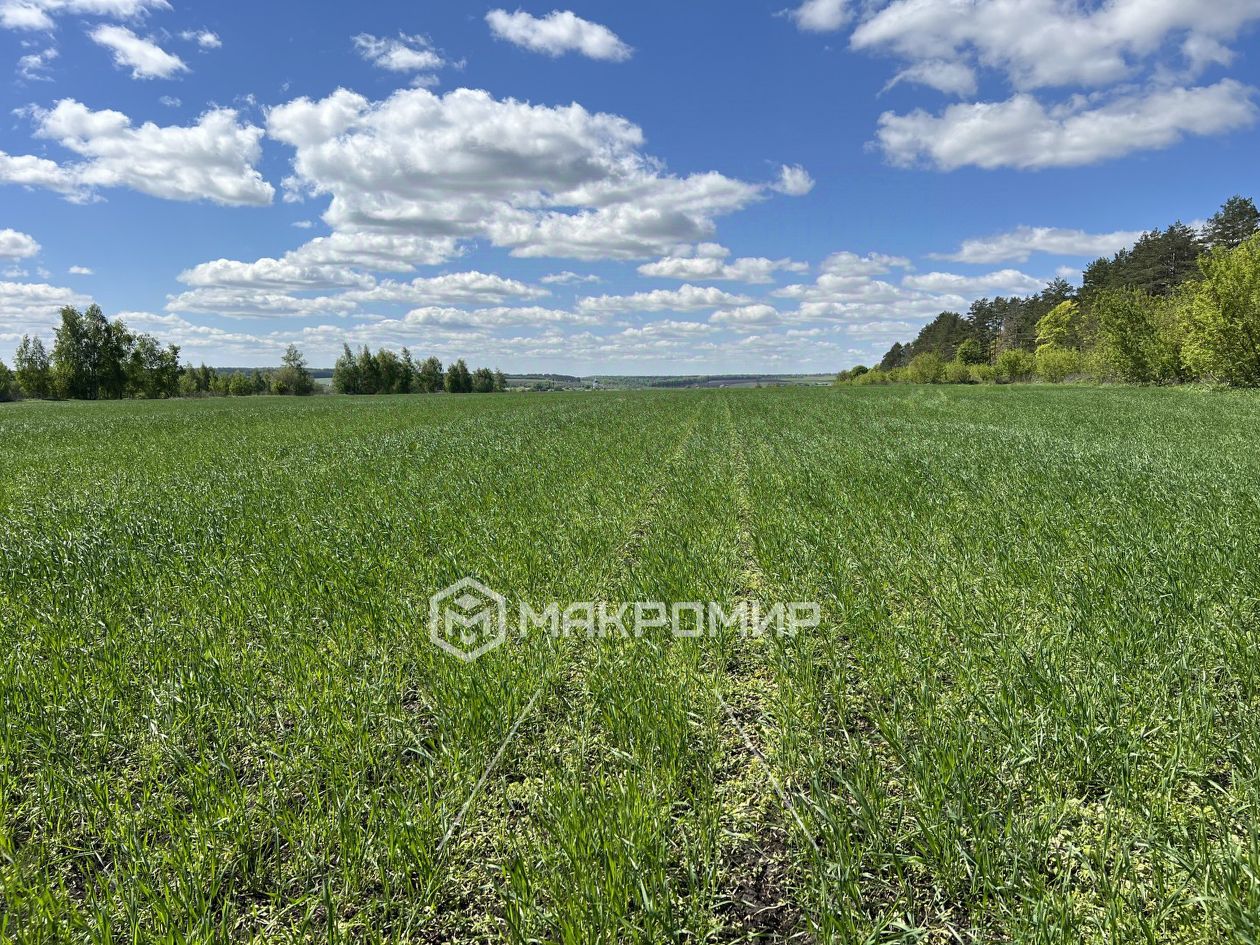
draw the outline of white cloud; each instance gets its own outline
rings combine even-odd
[[[1182,44],[1182,52],[1187,62],[1191,74],[1198,74],[1212,65],[1230,66],[1235,58],[1235,53],[1220,42],[1210,37],[1191,33]]]
[[[607,295],[580,299],[578,305],[579,311],[606,315],[639,312],[690,312],[713,308],[727,308],[752,304],[753,300],[746,296],[730,294],[714,287],[703,287],[685,285],[676,290],[658,290],[620,296]]]
[[[50,77],[46,74],[50,63],[60,55],[56,47],[48,47],[40,52],[27,54],[18,59],[17,70],[20,77],[29,81],[49,81]]]
[[[72,275],[87,276],[94,275],[94,270],[90,269],[92,268],[75,265],[68,268],[68,273]]]
[[[335,296],[302,297],[279,291],[266,291],[251,287],[235,288],[212,287],[195,289],[169,298],[166,307],[169,312],[207,314],[233,318],[298,318],[325,315],[348,315],[356,310],[355,304]]]
[[[0,334],[47,331],[55,323],[59,310],[66,306],[83,307],[92,303],[90,299],[71,290],[40,283],[0,282]]]
[[[420,237],[401,234],[364,231],[351,228],[323,237],[317,237],[286,255],[299,263],[317,265],[352,266],[375,271],[410,272],[418,266],[438,265],[461,254],[455,241],[447,237]]]
[[[912,267],[908,258],[878,253],[872,253],[862,256],[846,251],[831,254],[820,266],[823,276],[842,277],[884,275],[896,269],[908,269]]]
[[[486,20],[495,36],[529,50],[555,57],[571,52],[577,52],[589,58],[608,61],[626,61],[634,51],[605,26],[582,19],[570,11],[554,11],[545,17],[537,18],[518,9],[514,14],[500,8],[486,14]]]
[[[902,116],[888,111],[879,120],[878,140],[889,160],[898,165],[911,165],[925,161],[947,171],[964,166],[1030,168],[1085,165],[1139,151],[1169,147],[1188,135],[1217,134],[1254,125],[1258,112],[1252,100],[1255,90],[1229,78],[1207,87],[1158,89],[1141,95],[1127,95],[1099,105],[1081,96],[1049,110],[1029,94],[1019,94],[1004,102],[953,105],[937,116],[920,110]]]
[[[8,228],[0,230],[0,259],[23,259],[33,257],[40,252],[41,246],[35,239],[28,235]]]
[[[261,154],[262,128],[239,124],[235,110],[212,109],[191,126],[159,126],[149,121],[136,128],[125,114],[111,110],[93,111],[73,99],[64,99],[50,111],[37,110],[36,136],[52,139],[86,159],[80,163],[61,166],[49,160],[32,156],[11,156],[0,152],[0,181],[50,188],[77,200],[87,199],[95,187],[127,187],[153,196],[184,201],[206,199],[227,205],[264,205],[271,202],[274,191],[253,166]]]
[[[164,95],[159,98],[159,103],[167,107],[180,107],[183,101],[179,98],[174,96]]]
[[[417,279],[405,283],[387,280],[369,289],[348,293],[347,297],[360,302],[401,303],[428,306],[444,306],[468,304],[495,304],[514,299],[539,299],[551,295],[548,290],[512,279],[476,271],[471,271]]]
[[[711,324],[737,330],[757,330],[776,325],[781,322],[780,314],[773,306],[763,303],[752,304],[714,313],[709,320]]]
[[[528,327],[555,325],[594,325],[600,323],[598,318],[569,311],[536,307],[513,307],[499,306],[467,310],[450,307],[427,306],[413,310],[407,314],[405,321],[408,325],[425,326],[440,326],[448,328],[483,328]]]
[[[569,271],[546,275],[539,280],[544,284],[553,285],[564,285],[585,283],[590,284],[598,284],[603,281],[599,276],[592,274],[584,275]]]
[[[212,325],[197,324],[177,315],[163,315],[147,312],[125,311],[118,315],[130,328],[157,333],[162,341],[179,345],[181,349],[181,360],[188,362],[223,362],[227,360],[240,364],[261,355],[263,363],[275,363],[290,341],[302,340],[287,331],[259,334],[230,331]]]
[[[153,41],[139,37],[128,28],[111,25],[101,25],[88,34],[95,43],[112,50],[116,66],[132,68],[132,77],[137,79],[170,78],[189,69],[182,59],[162,49]]]
[[[48,31],[55,28],[53,17],[61,15],[80,15],[119,19],[130,19],[139,17],[152,10],[170,10],[170,4],[165,0],[0,0],[0,26],[11,29]]]
[[[1007,295],[1024,295],[1036,293],[1044,287],[1046,280],[1039,279],[1013,269],[1007,269],[978,276],[967,276],[950,273],[938,272],[903,277],[902,284],[906,288],[971,297],[988,293]]]
[[[850,13],[847,0],[807,0],[791,12],[791,16],[800,30],[816,32],[830,32],[838,30],[850,20]]]
[[[427,37],[400,33],[398,38],[384,38],[365,33],[353,37],[354,45],[364,59],[378,67],[390,71],[407,73],[433,72],[447,65],[446,61],[432,46]]]
[[[693,249],[640,266],[637,272],[646,277],[668,279],[704,281],[732,281],[753,284],[772,283],[775,271],[801,272],[809,269],[806,264],[787,259],[772,260],[764,257],[748,257],[727,261],[731,250],[717,244],[701,244]]]
[[[928,86],[944,93],[965,96],[974,94],[977,89],[977,78],[974,70],[965,63],[940,60],[927,60],[910,66],[900,71],[888,84],[885,88],[890,88],[900,83],[905,82]]]
[[[1011,271],[980,277],[957,276],[949,273],[933,273],[922,276],[904,275],[897,284],[878,277],[911,267],[908,259],[874,252],[863,256],[850,252],[837,252],[824,261],[816,282],[786,286],[772,293],[773,297],[794,301],[798,306],[795,311],[779,313],[783,322],[832,324],[839,330],[870,340],[879,341],[902,337],[942,311],[965,311],[970,302],[995,288],[1018,293],[1040,289],[1041,283],[1019,273]]]
[[[222,44],[220,37],[211,30],[185,30],[180,33],[180,38],[186,41],[195,42],[204,50],[221,48]]]
[[[896,0],[883,6],[856,28],[851,39],[854,49],[889,51],[912,61],[934,60],[972,62],[1005,72],[1018,89],[1071,85],[1102,87],[1133,77],[1142,61],[1163,52],[1168,39],[1185,33],[1194,41],[1190,50],[1203,48],[1202,40],[1233,39],[1245,24],[1260,18],[1260,3],[1255,0],[1213,0],[1211,4],[1188,3],[1183,0],[1113,0],[1097,4],[1064,3],[1059,0]]]
[[[440,97],[425,89],[405,89],[376,104],[343,89],[318,102],[302,98],[268,112],[269,135],[296,148],[293,176],[285,182],[290,200],[315,195],[332,195],[324,220],[337,231],[359,231],[410,236],[455,248],[462,242],[480,237],[519,256],[558,256],[583,259],[631,259],[665,255],[678,244],[702,241],[713,233],[716,217],[739,209],[765,196],[769,186],[743,182],[712,172],[681,178],[664,173],[660,162],[640,152],[644,136],[638,127],[617,115],[593,114],[578,105],[553,108],[491,97],[488,92],[461,89]]]
[[[806,169],[798,165],[791,166],[785,165],[781,168],[779,182],[775,185],[774,189],[781,193],[791,196],[803,196],[808,194],[815,188],[815,181]]]
[[[405,282],[389,280],[379,282],[365,270],[409,271],[416,263],[431,264],[450,255],[445,249],[434,257],[426,243],[405,238],[351,233],[316,238],[279,258],[264,257],[251,262],[226,259],[207,261],[182,272],[177,279],[192,289],[171,299],[170,311],[217,313],[235,316],[346,314],[357,310],[362,303],[444,306],[468,304],[493,305],[516,299],[534,300],[549,296],[549,290],[500,276],[474,271],[448,274]]]
[[[269,290],[284,292],[348,287],[369,288],[375,283],[371,277],[343,266],[308,264],[290,254],[283,259],[262,258],[251,263],[222,259],[206,262],[180,273],[177,280],[191,286],[205,288],[231,288]]]
[[[1090,257],[1109,256],[1133,244],[1142,235],[1142,231],[1120,231],[1108,233],[1091,234],[1079,229],[1022,226],[1012,231],[989,237],[965,240],[957,252],[946,254],[932,254],[932,258],[974,264],[988,264],[1011,261],[1024,263],[1036,252],[1050,255]]]
[[[92,198],[75,171],[63,168],[51,160],[30,155],[10,155],[0,150],[0,182],[15,184],[28,187],[39,187],[59,192],[74,202],[83,202]]]

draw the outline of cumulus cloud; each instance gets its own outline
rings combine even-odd
[[[378,258],[340,251],[334,238],[319,238],[278,258],[263,257],[252,262],[222,259],[205,262],[180,273],[178,279],[192,290],[171,299],[170,311],[219,313],[238,316],[257,315],[304,315],[328,313],[347,314],[366,304],[402,304],[429,307],[448,307],[462,305],[496,306],[510,301],[543,299],[551,294],[547,289],[502,276],[475,271],[452,273],[404,282],[393,280],[379,281],[359,267],[400,269],[411,268],[404,258],[386,254]],[[257,293],[261,301],[251,300],[251,293]]]
[[[774,189],[781,193],[791,196],[805,196],[815,188],[815,181],[806,169],[798,165],[791,166],[785,165],[780,170],[780,178]]]
[[[603,281],[599,276],[592,274],[580,274],[570,271],[563,272],[546,275],[539,280],[544,284],[553,285],[564,285],[585,283],[590,284],[598,284]]]
[[[658,290],[619,296],[607,295],[579,299],[578,306],[580,311],[607,315],[640,312],[691,312],[714,308],[727,308],[752,304],[753,300],[747,296],[730,294],[715,287],[700,287],[692,285],[685,285],[676,290]]]
[[[771,305],[764,303],[757,303],[716,312],[708,319],[711,324],[736,330],[759,330],[779,324],[781,320],[779,311]]]
[[[513,328],[558,325],[594,325],[600,323],[597,317],[565,310],[536,307],[518,307],[496,306],[468,310],[450,307],[426,306],[410,311],[404,320],[408,325],[429,326],[440,326],[448,328]]]
[[[88,267],[75,265],[68,268],[68,273],[72,275],[87,276],[94,275],[94,270]]]
[[[977,78],[974,69],[965,63],[940,60],[929,60],[914,64],[900,71],[888,84],[885,88],[890,88],[904,82],[928,86],[944,93],[962,96],[973,95],[977,89]]]
[[[250,263],[226,259],[220,259],[200,264],[179,274],[178,281],[194,287],[269,290],[283,292],[351,287],[368,288],[375,283],[371,277],[344,266],[311,264],[291,254],[283,259],[265,257]]]
[[[370,289],[349,293],[347,297],[360,302],[402,303],[429,306],[500,303],[513,299],[539,299],[551,295],[548,290],[519,281],[477,271],[471,271],[417,279],[404,283],[386,279]]]
[[[422,237],[399,233],[363,231],[351,228],[323,237],[317,237],[285,256],[302,264],[329,266],[352,266],[369,270],[406,273],[412,271],[418,266],[438,265],[461,254],[456,241],[448,237]]]
[[[337,296],[301,296],[282,291],[261,290],[252,286],[241,288],[198,288],[170,297],[166,306],[168,312],[209,314],[232,318],[296,318],[327,315],[348,315],[356,310],[355,304]]]
[[[50,63],[60,55],[56,47],[49,47],[39,52],[27,54],[19,58],[17,65],[17,72],[20,77],[29,81],[49,81],[51,77],[47,73]]]
[[[40,253],[41,247],[36,240],[27,234],[6,228],[0,230],[0,259],[23,259],[32,257]]]
[[[966,240],[956,252],[947,254],[931,254],[932,258],[974,264],[989,264],[1010,261],[1024,263],[1035,253],[1062,256],[1097,257],[1112,255],[1136,242],[1142,235],[1141,231],[1118,231],[1109,233],[1091,234],[1079,229],[1022,226],[1012,231],[993,236]]]
[[[847,251],[842,251],[829,255],[820,266],[820,270],[823,275],[836,277],[885,275],[896,269],[908,269],[912,267],[908,258],[879,253],[869,253],[863,256]]]
[[[806,0],[800,6],[791,11],[790,15],[800,30],[815,32],[830,32],[838,30],[850,20],[849,0]]]
[[[502,9],[495,9],[486,14],[486,20],[496,38],[504,40],[531,51],[557,57],[569,52],[576,52],[593,59],[618,62],[628,60],[634,51],[608,28],[581,18],[570,11],[555,11],[540,19],[520,10],[510,13]]]
[[[221,108],[208,111],[192,126],[159,126],[149,121],[136,128],[125,114],[111,110],[94,111],[72,99],[64,99],[51,110],[36,110],[36,136],[55,140],[85,160],[64,166],[32,155],[12,156],[0,151],[0,181],[47,188],[79,201],[89,199],[97,187],[126,187],[160,198],[185,201],[205,199],[228,205],[263,205],[271,202],[274,190],[253,166],[261,155],[262,128],[239,124],[236,111]]]
[[[11,29],[48,31],[55,28],[54,16],[67,15],[82,15],[118,19],[134,19],[153,10],[170,10],[170,4],[165,0],[0,0],[0,26]]]
[[[968,276],[950,273],[938,272],[905,276],[902,281],[903,287],[938,293],[947,293],[963,296],[973,296],[991,293],[1006,295],[1026,295],[1038,292],[1047,282],[1013,269],[1006,269],[978,276]]]
[[[796,311],[780,313],[783,321],[795,323],[832,323],[845,332],[873,341],[902,337],[942,311],[965,311],[972,300],[996,290],[1021,295],[1041,289],[1041,283],[1013,270],[977,277],[950,274],[902,275],[897,283],[885,277],[910,268],[909,259],[879,253],[859,254],[840,251],[826,259],[815,282],[789,285],[772,293],[773,297],[797,302]]]
[[[83,202],[91,199],[90,192],[83,184],[74,170],[67,169],[50,160],[30,155],[10,155],[0,150],[0,182],[47,189],[63,194],[66,198],[75,202]]]
[[[775,273],[780,271],[799,272],[808,270],[808,265],[785,258],[776,260],[760,257],[746,257],[727,261],[731,250],[717,244],[710,243],[691,248],[687,251],[639,266],[638,271],[643,276],[684,281],[732,281],[753,284],[773,283]]]
[[[202,50],[216,49],[222,47],[222,42],[218,34],[211,31],[202,29],[204,30],[185,30],[180,33],[180,38],[186,41],[195,42]]]
[[[426,73],[433,72],[447,65],[446,60],[432,46],[427,37],[400,33],[397,38],[384,38],[365,33],[353,37],[354,45],[363,58],[379,68],[399,73]]]
[[[920,110],[904,115],[887,112],[879,119],[878,140],[888,160],[904,166],[925,162],[947,171],[968,165],[987,169],[1010,167],[1025,169],[1085,165],[1139,151],[1166,148],[1188,136],[1217,134],[1254,125],[1258,112],[1253,100],[1255,90],[1230,78],[1206,87],[1157,89],[1143,94],[1122,96],[1100,105],[1082,96],[1050,110],[1029,94],[1019,94],[1004,102],[953,105],[936,115]]]
[[[101,25],[88,34],[94,42],[111,50],[116,65],[132,69],[132,77],[137,79],[170,78],[189,69],[185,62],[176,55],[167,52],[151,40],[140,37],[127,28],[113,25]]]
[[[876,11],[855,29],[851,42],[855,49],[887,51],[913,61],[975,62],[1004,72],[1018,89],[1071,85],[1100,87],[1131,78],[1143,60],[1161,53],[1170,37],[1187,34],[1193,41],[1191,48],[1203,48],[1203,42],[1231,39],[1248,23],[1260,18],[1260,3],[1255,0],[1217,0],[1210,4],[1185,3],[1181,0],[1113,0],[1100,4],[1067,4],[1054,0],[975,0],[963,4],[953,0],[894,0]]]
[[[54,322],[58,311],[65,306],[83,307],[92,303],[90,299],[72,290],[41,283],[27,283],[0,281],[0,338],[14,339],[24,333],[47,331]]]
[[[1254,90],[1231,78],[1197,88],[1192,81],[1208,68],[1231,65],[1236,54],[1229,46],[1246,27],[1260,20],[1260,0],[1218,0],[1207,6],[1174,0],[1110,0],[1086,3],[1051,0],[879,0],[862,5],[863,15],[850,36],[851,49],[889,54],[903,61],[886,88],[909,82],[962,98],[975,97],[981,71],[1002,75],[1015,93],[1007,100],[962,103],[936,115],[920,109],[907,114],[887,113],[880,118],[877,140],[890,162],[905,165],[922,161],[943,169],[965,166],[1030,168],[1086,165],[1136,151],[1167,148],[1189,135],[1217,135],[1255,123]],[[1055,100],[1030,94],[1050,87],[1079,90]]]
[[[450,247],[480,237],[519,256],[555,256],[585,259],[631,259],[665,255],[678,244],[703,241],[715,230],[715,219],[764,197],[770,186],[734,180],[712,171],[680,178],[664,172],[660,162],[642,153],[643,131],[622,117],[591,113],[577,104],[555,108],[496,98],[483,91],[460,89],[441,97],[425,89],[405,89],[376,104],[344,88],[317,102],[303,97],[268,112],[268,134],[294,148],[293,176],[285,182],[290,199],[331,195],[324,219],[334,230],[390,233],[444,242]]]

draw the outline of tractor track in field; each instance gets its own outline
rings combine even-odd
[[[476,832],[464,829],[465,817],[482,800],[483,790],[500,771],[500,765],[510,756],[526,759],[518,768],[528,770],[530,757],[557,756],[564,749],[547,736],[556,734],[557,723],[581,705],[591,664],[590,649],[598,642],[586,636],[555,640],[551,663],[441,841],[438,850],[440,856],[448,847],[461,849],[460,862],[471,856],[493,872],[501,869],[530,828],[532,817],[527,799],[496,797],[492,812],[482,815]],[[696,433],[701,411],[696,409],[687,421],[677,442],[661,464],[661,473],[642,497],[628,535],[590,592],[591,602],[602,602],[637,562],[656,524],[664,497],[675,482],[674,471]],[[466,889],[454,891],[448,898],[458,903],[463,916],[479,914],[492,919],[497,931],[483,926],[472,933],[488,940],[504,931],[505,905],[496,883],[484,877],[473,893]],[[518,771],[520,786],[528,779],[523,771]],[[451,933],[467,934],[467,928],[450,929]],[[485,820],[496,822],[486,827]]]
[[[716,679],[709,681],[724,716],[722,730],[723,753],[716,768],[715,789],[724,813],[720,857],[722,873],[726,878],[716,910],[725,924],[717,941],[732,942],[757,941],[804,942],[813,940],[803,926],[803,913],[792,896],[793,844],[791,832],[799,830],[811,846],[815,840],[798,813],[796,804],[775,773],[770,736],[775,726],[771,710],[778,700],[777,674],[773,664],[780,641],[761,635],[737,634],[718,649],[719,665],[713,668]],[[740,563],[735,604],[747,607],[768,602],[771,586],[756,554],[748,450],[727,402],[734,489],[733,501]]]

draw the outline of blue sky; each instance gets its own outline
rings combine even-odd
[[[0,357],[8,358],[24,332],[50,335],[59,305],[97,302],[110,314],[183,347],[185,359],[223,365],[274,365],[287,342],[298,342],[314,365],[330,365],[345,340],[533,372],[654,373],[829,371],[874,358],[943,310],[963,310],[981,295],[1024,294],[1175,219],[1199,221],[1235,192],[1257,196],[1257,0],[1107,0],[808,0],[802,6],[713,0],[494,7],[451,2],[203,4],[161,0],[0,0],[0,48],[8,65],[0,139]]]

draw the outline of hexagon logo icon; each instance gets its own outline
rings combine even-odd
[[[465,578],[430,597],[430,639],[436,645],[463,662],[471,662],[503,644],[507,637],[507,606],[505,597],[473,578]]]

